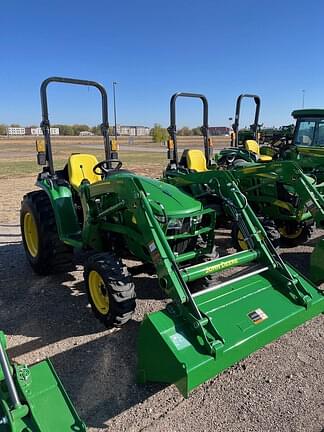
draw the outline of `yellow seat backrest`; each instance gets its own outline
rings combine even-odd
[[[245,143],[245,149],[257,155],[258,156],[260,156],[260,148],[258,143],[254,140],[246,140]]]
[[[206,159],[202,151],[197,149],[192,149],[194,150],[188,150],[186,157],[187,159],[187,168],[198,172],[202,172],[207,171]]]
[[[93,155],[89,154],[74,154],[69,157],[68,163],[68,172],[70,184],[75,188],[79,188],[81,183],[84,179],[88,180],[91,184],[101,180],[101,176],[94,173],[93,170],[94,167],[98,162],[97,158]]]

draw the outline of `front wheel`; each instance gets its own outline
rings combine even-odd
[[[283,225],[279,226],[279,232],[281,236],[281,242],[283,246],[290,247],[294,247],[304,243],[308,241],[311,236],[312,232],[312,226],[304,223],[298,224],[294,222],[287,222]]]
[[[115,326],[118,327],[126,323],[131,317],[135,309],[136,303],[135,298],[136,298],[133,280],[130,274],[119,258],[110,253],[99,253],[91,256],[85,264],[84,277],[89,301],[92,309],[96,317],[108,328]]]
[[[265,217],[258,217],[266,233],[268,238],[276,249],[278,249],[280,245],[280,235],[278,230],[274,221]],[[240,230],[237,223],[232,223],[232,229],[231,233],[232,241],[234,248],[239,251],[246,250],[250,247],[245,240],[243,235]]]

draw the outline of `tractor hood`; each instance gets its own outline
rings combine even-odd
[[[202,209],[202,204],[187,194],[180,191],[177,187],[164,183],[160,181],[144,177],[141,177],[140,180],[143,188],[148,197],[149,201],[155,212],[161,213],[161,205],[162,205],[166,214],[172,217],[183,217],[190,216],[194,213],[200,212]]]

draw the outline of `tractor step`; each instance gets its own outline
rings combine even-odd
[[[144,320],[141,326],[139,336],[139,372],[138,377],[140,382],[157,381],[175,384],[184,397],[188,396],[189,392],[207,380],[214,377],[227,368],[284,334],[324,311],[324,297],[322,293],[294,270],[290,268],[291,273],[297,276],[302,285],[311,295],[311,303],[306,307],[294,302],[287,294],[276,288],[278,282],[273,271],[267,270],[261,268],[259,274],[249,274],[249,277],[233,280],[219,289],[205,290],[195,294],[194,300],[202,314],[208,318],[216,329],[222,341],[222,346],[216,350],[216,355],[210,355],[205,351],[202,341],[193,328],[184,317],[174,314],[170,308],[148,315]]]

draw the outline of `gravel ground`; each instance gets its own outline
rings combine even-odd
[[[141,386],[136,384],[136,339],[138,328],[144,314],[164,307],[165,301],[157,285],[156,279],[143,274],[136,276],[136,285],[138,298],[136,312],[132,321],[120,330],[105,330],[94,318],[88,306],[82,281],[82,267],[78,266],[74,272],[50,277],[40,277],[33,274],[26,262],[19,233],[19,212],[20,200],[24,193],[32,189],[34,178],[27,177],[0,181],[1,204],[0,209],[0,282],[2,294],[0,298],[1,322],[0,328],[8,335],[9,355],[17,361],[32,364],[46,357],[50,357],[77,409],[91,431],[189,431],[288,431],[319,432],[324,431],[324,377],[323,373],[324,319],[321,315],[259,351],[193,391],[188,399],[183,399],[175,387],[156,384]],[[293,250],[282,250],[282,256],[307,273],[310,253],[317,237],[323,232],[315,232],[313,238],[308,244]],[[228,237],[226,232],[220,239],[225,248]]]

